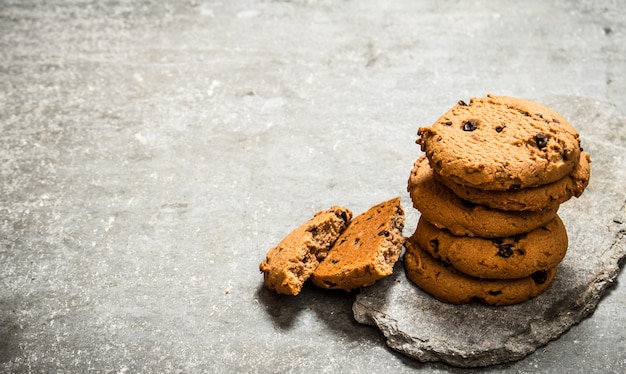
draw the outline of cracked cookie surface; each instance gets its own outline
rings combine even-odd
[[[434,258],[410,238],[405,243],[406,252],[404,258],[405,270],[408,278],[421,289],[441,301],[454,304],[467,304],[473,302],[497,306],[510,305],[523,302],[539,295],[550,285],[556,275],[557,267],[534,273],[528,277],[513,279],[481,279],[469,276]]]
[[[579,161],[581,149],[579,135],[563,117],[543,105],[527,100],[509,97],[488,95],[484,98],[473,98],[468,105],[461,100],[430,127],[423,127],[418,130],[418,143],[426,154],[434,170],[443,179],[461,185],[487,190],[504,190],[534,187],[554,182],[571,174]]]
[[[421,217],[417,227],[411,239],[431,255],[458,270],[473,277],[493,279],[510,279],[527,277],[539,271],[546,271],[558,265],[565,256],[568,246],[568,239],[566,229],[560,218],[556,216],[552,221],[530,232],[510,237],[487,239],[455,236],[445,229],[439,229]]]

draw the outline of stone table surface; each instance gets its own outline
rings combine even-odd
[[[421,154],[414,142],[418,126],[428,126],[458,100],[491,93],[543,100],[576,114],[576,105],[602,107],[607,119],[604,146],[626,149],[625,133],[614,128],[626,117],[626,16],[619,2],[571,1],[346,1],[316,0],[166,1],[0,0],[0,372],[415,372],[625,372],[626,361],[626,278],[623,272],[592,315],[534,353],[513,363],[480,369],[459,369],[440,363],[421,363],[387,347],[381,331],[355,321],[351,308],[358,293],[330,292],[307,285],[298,297],[277,296],[263,288],[258,266],[267,250],[316,211],[338,204],[359,213],[382,200],[401,195],[408,216],[404,235],[410,235],[418,219],[405,190],[412,163]],[[626,192],[623,157],[602,164],[615,165],[615,195],[605,209],[622,209]],[[585,138],[585,123],[569,118]],[[609,230],[590,233],[603,243]],[[585,221],[584,214],[568,216]]]

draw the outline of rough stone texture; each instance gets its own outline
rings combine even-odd
[[[626,254],[626,172],[622,166],[626,159],[626,146],[623,141],[626,134],[626,118],[612,116],[612,107],[589,100],[570,98],[554,98],[549,100],[566,118],[570,118],[583,135],[584,146],[592,155],[592,177],[586,193],[580,198],[564,204],[559,212],[568,230],[570,246],[553,283],[542,295],[525,303],[504,307],[492,307],[475,304],[469,305],[452,305],[440,302],[418,289],[407,279],[401,266],[397,267],[393,277],[365,290],[358,295],[353,308],[357,320],[362,323],[376,325],[386,337],[388,346],[421,361],[442,361],[455,366],[472,367],[500,364],[520,359],[559,336],[593,312],[607,289],[615,282]]]
[[[388,348],[379,329],[355,322],[351,308],[356,294],[321,290],[307,284],[297,297],[283,297],[266,290],[258,267],[267,251],[315,211],[342,204],[357,214],[391,196],[402,195],[408,234],[417,221],[405,191],[408,169],[417,156],[416,127],[430,125],[456,101],[489,93],[539,99],[548,95],[583,96],[613,104],[626,103],[626,16],[620,2],[531,0],[526,2],[375,0],[293,0],[173,1],[1,0],[0,9],[0,372],[64,373],[203,372],[359,372],[412,373],[420,369],[435,373],[460,372],[442,363],[424,364]],[[525,360],[489,369],[493,372],[623,372],[626,367],[626,273],[620,273],[621,283],[602,300],[594,315]],[[614,209],[622,197],[610,186],[594,185],[607,192],[595,209]],[[611,174],[624,167],[623,158],[615,158],[612,170],[594,172]],[[585,233],[601,244],[614,239],[601,233]],[[624,115],[624,108],[605,106],[606,110]],[[600,133],[595,144],[611,147]],[[613,140],[624,145],[623,132]],[[573,100],[571,114],[580,104]]]

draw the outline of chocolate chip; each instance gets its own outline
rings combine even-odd
[[[381,231],[377,234],[379,236],[383,236],[388,237],[390,235],[389,231],[385,230]]]
[[[543,115],[540,113],[536,113],[534,114],[540,118],[543,118]]]
[[[345,222],[347,223],[348,219],[346,212],[344,211],[343,213],[342,211],[340,215],[341,217],[344,221]]]
[[[429,243],[430,247],[433,249],[434,253],[438,253],[439,251],[439,243],[438,239],[431,239]]]
[[[452,121],[447,121],[446,120],[445,125],[450,126],[452,125]]]
[[[512,256],[513,254],[513,249],[512,251],[513,245],[511,244],[497,244],[496,242],[498,249],[497,255],[504,258],[508,258]]]
[[[477,122],[473,120],[468,120],[470,121],[466,121],[463,125],[463,130],[466,131],[473,131],[477,129],[478,125],[478,123]]]
[[[467,106],[469,105],[462,100],[459,100],[458,103],[460,106]]]
[[[507,125],[501,124],[495,128],[496,132],[500,133],[506,126]]]
[[[538,133],[534,138],[536,144],[539,149],[545,148],[548,142],[548,138],[545,134],[541,133]]]
[[[359,238],[355,238],[354,243],[353,241],[353,245],[357,245],[359,243],[360,239]]]
[[[544,284],[547,280],[547,272],[545,271],[539,271],[532,273],[530,276],[536,284]]]

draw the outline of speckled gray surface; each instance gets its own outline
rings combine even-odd
[[[387,347],[379,329],[357,323],[351,312],[356,293],[325,292],[308,285],[297,298],[277,296],[263,288],[258,265],[268,249],[315,211],[340,203],[359,213],[376,203],[400,194],[408,211],[407,176],[418,153],[414,140],[417,127],[430,124],[457,100],[490,93],[548,100],[574,115],[581,102],[604,107],[610,118],[624,118],[626,77],[625,17],[619,2],[568,1],[522,2],[259,0],[221,1],[0,1],[0,372],[400,372],[472,372],[437,363],[423,364]],[[594,314],[554,341],[520,361],[483,370],[497,372],[622,372],[626,366],[626,288],[618,282],[599,304]],[[623,194],[594,205],[598,211],[623,205]],[[586,240],[603,242],[612,238],[609,228]],[[405,235],[415,225],[418,215],[409,211]],[[624,147],[625,138],[614,137],[610,146]],[[607,139],[589,139],[590,143],[607,147]]]

